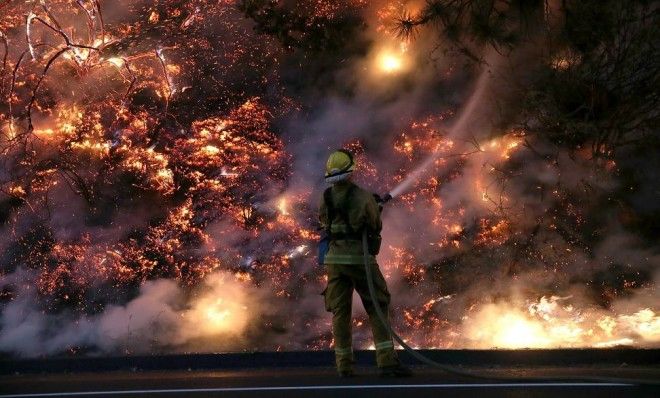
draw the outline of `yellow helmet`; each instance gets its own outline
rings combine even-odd
[[[341,149],[335,151],[330,155],[326,164],[326,170],[325,177],[327,182],[336,182],[347,178],[355,169],[355,164],[353,156],[350,152]]]

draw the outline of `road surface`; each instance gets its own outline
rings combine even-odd
[[[439,362],[462,366],[464,370],[481,373],[484,378],[471,378],[452,375],[438,370],[414,366],[415,376],[404,379],[378,378],[373,367],[373,352],[357,352],[357,377],[342,380],[328,364],[332,363],[332,352],[263,353],[184,355],[102,358],[61,358],[18,360],[9,358],[0,361],[0,398],[55,397],[224,397],[359,397],[398,398],[425,397],[512,397],[592,398],[605,397],[660,397],[660,350],[625,350],[545,350],[491,351],[450,350],[425,352]],[[415,363],[403,353],[401,358],[407,363]]]
[[[596,375],[660,381],[660,368],[576,368],[488,369],[487,374],[501,376],[514,376],[524,374],[528,376],[557,376],[556,380],[505,382],[485,379],[481,380],[451,376],[439,371],[417,368],[415,376],[404,379],[378,378],[372,368],[360,368],[356,377],[349,379],[339,379],[332,368],[302,368],[220,371],[164,371],[128,372],[124,371],[65,374],[27,375],[8,375],[0,377],[0,397],[130,397],[313,397],[318,398],[344,396],[375,397],[477,397],[481,398],[498,397],[560,397],[564,398],[629,397],[660,397],[660,385],[641,386],[604,380],[600,382],[589,379],[581,381],[575,377],[592,377]],[[562,376],[571,376],[571,380],[561,381]]]

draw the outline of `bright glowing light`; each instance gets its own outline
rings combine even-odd
[[[206,154],[211,156],[216,155],[220,153],[220,149],[218,147],[211,145],[205,145],[207,146],[203,147],[203,150]]]
[[[288,206],[288,204],[286,198],[285,199],[284,197],[279,200],[277,207],[279,211],[282,215],[289,215]]]
[[[114,57],[110,58],[106,61],[108,62],[119,68],[120,68],[124,65],[125,61],[121,58],[117,57]]]
[[[523,316],[516,314],[507,314],[498,320],[498,329],[494,335],[493,341],[496,347],[518,348],[537,347],[546,346],[546,341],[539,335],[542,335],[542,329],[536,324],[528,320]]]
[[[618,346],[629,346],[633,344],[634,344],[634,340],[633,340],[629,338],[621,338],[623,339],[618,339],[610,341],[602,342],[594,344],[594,347],[599,348],[610,348]]]
[[[214,329],[220,329],[224,327],[226,322],[230,319],[231,313],[229,310],[223,308],[223,300],[220,298],[215,301],[216,302],[210,304],[205,310],[205,319],[211,324],[210,326]]]
[[[287,256],[290,260],[291,259],[298,257],[307,253],[307,245],[299,245],[288,252]]]
[[[404,65],[403,58],[399,55],[392,52],[383,52],[378,58],[378,64],[380,69],[384,72],[389,74],[398,72],[402,70]]]
[[[246,305],[247,297],[240,284],[236,283],[230,278],[223,274],[212,274],[205,282],[209,290],[193,301],[191,308],[185,315],[188,319],[191,325],[196,325],[196,330],[188,332],[191,336],[200,337],[207,337],[224,334],[238,334],[242,332],[248,323],[249,315]]]
[[[651,307],[636,312],[612,316],[605,313],[579,311],[571,304],[561,302],[572,297],[543,296],[539,300],[529,303],[526,311],[509,303],[485,304],[472,315],[464,319],[464,332],[466,337],[473,342],[474,346],[481,348],[502,348],[509,349],[563,347],[596,347],[603,348],[644,343],[647,344],[660,341],[660,317]]]
[[[645,308],[631,315],[624,315],[620,316],[621,321],[631,330],[642,337],[647,341],[660,341],[660,315],[656,314],[651,308]]]
[[[483,306],[479,311],[467,320],[466,335],[480,346],[484,348],[503,348],[508,349],[531,348],[544,348],[552,345],[552,340],[545,331],[541,322],[529,316],[524,312],[503,304],[489,304]]]

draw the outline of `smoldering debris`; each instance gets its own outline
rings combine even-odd
[[[393,325],[414,347],[479,348],[657,346],[660,333],[656,286],[658,264],[657,244],[640,219],[654,212],[654,194],[631,186],[655,183],[655,173],[634,174],[639,166],[633,155],[595,159],[589,150],[564,147],[534,131],[539,119],[521,121],[524,87],[537,76],[560,70],[533,41],[506,53],[479,47],[479,63],[455,53],[439,51],[435,36],[421,35],[414,40],[397,37],[387,27],[398,15],[391,2],[298,2],[310,14],[294,19],[290,33],[307,24],[344,33],[346,22],[361,19],[354,46],[331,46],[340,35],[322,35],[320,46],[306,46],[307,37],[279,37],[245,16],[233,1],[147,2],[125,0],[97,5],[53,0],[40,7],[25,3],[4,6],[8,16],[0,25],[7,60],[0,69],[0,229],[0,350],[20,356],[250,350],[314,350],[331,348],[329,317],[322,306],[323,269],[315,265],[316,215],[326,154],[343,146],[357,154],[356,180],[377,193],[393,192],[397,198],[384,210],[384,246],[379,260],[393,295]],[[364,313],[356,314],[356,349],[371,345]]]

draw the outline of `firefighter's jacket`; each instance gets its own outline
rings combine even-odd
[[[370,232],[380,233],[382,226],[378,204],[372,194],[349,181],[341,181],[333,185],[331,189],[331,196],[334,209],[334,218],[331,224],[331,235],[336,234],[341,238],[331,240],[328,252],[325,257],[324,264],[351,264],[360,265],[364,264],[361,234],[365,227]],[[328,209],[322,197],[320,206],[319,217],[323,228],[327,228],[329,223],[328,216]],[[376,263],[375,256],[367,253],[369,263]],[[346,227],[345,217],[351,225],[351,229]],[[342,215],[342,211],[346,211],[346,217]],[[350,197],[346,197],[351,190]]]

